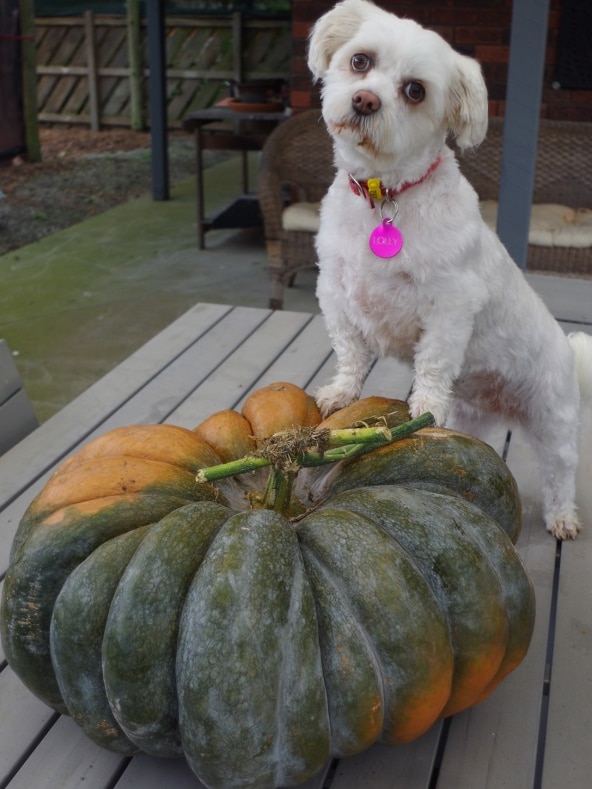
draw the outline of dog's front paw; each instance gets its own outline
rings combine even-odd
[[[436,426],[440,427],[445,425],[448,414],[448,400],[440,400],[420,389],[413,392],[408,401],[409,409],[411,417],[415,418],[429,411],[433,415]]]
[[[318,389],[315,394],[315,400],[323,417],[326,417],[335,411],[345,407],[358,399],[358,396],[333,384],[330,384]]]
[[[576,538],[581,529],[581,524],[578,517],[575,513],[568,517],[559,516],[551,520],[547,525],[547,529],[553,537],[559,540],[567,540]]]

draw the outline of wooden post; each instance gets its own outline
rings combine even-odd
[[[89,102],[90,126],[92,131],[99,131],[100,123],[100,113],[98,83],[95,45],[94,34],[94,20],[92,11],[84,11],[84,18],[86,55],[88,74]]]
[[[513,6],[508,79],[502,153],[497,231],[508,251],[520,268],[526,269],[531,206],[534,184],[545,53],[548,28],[549,0],[515,0]]]
[[[243,82],[243,30],[242,15],[239,11],[232,14],[232,43],[234,79],[239,83]]]
[[[29,161],[36,162],[41,161],[41,149],[39,135],[37,98],[37,75],[36,71],[37,63],[35,39],[35,29],[34,6],[33,0],[19,0],[21,47],[22,73],[22,90],[26,153]]]
[[[131,129],[140,131],[145,128],[142,103],[143,89],[143,78],[142,55],[140,28],[140,5],[139,0],[128,0],[126,4],[127,8],[127,37],[130,95],[131,114],[130,123]]]
[[[241,12],[235,12],[232,16],[232,38],[233,68],[234,78],[237,83],[241,83],[244,81],[243,60],[243,20]],[[244,150],[241,153],[241,173],[242,191],[246,194],[249,190],[249,156],[248,151]],[[236,133],[240,133],[241,123],[236,121]]]
[[[163,3],[158,0],[147,0],[146,7],[148,26],[150,122],[152,163],[152,187],[153,201],[163,201],[169,199],[168,136],[168,126],[166,92],[166,63],[164,34],[165,22]]]

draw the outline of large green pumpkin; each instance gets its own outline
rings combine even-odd
[[[513,545],[520,527],[520,505],[515,483],[505,464],[490,447],[469,437],[433,427],[350,460],[300,472],[295,489],[299,498],[296,517],[259,507],[254,492],[264,472],[213,484],[195,482],[196,470],[251,452],[260,437],[297,425],[317,425],[321,419],[311,398],[296,387],[282,383],[254,393],[241,414],[229,410],[215,415],[193,431],[166,425],[120,428],[92,442],[58,469],[24,516],[15,539],[2,599],[2,638],[9,663],[33,692],[60,712],[68,713],[99,745],[128,754],[139,750],[162,756],[184,755],[196,775],[210,788],[286,786],[303,782],[321,769],[331,755],[353,755],[377,741],[398,745],[419,736],[438,719],[479,702],[524,658],[535,618],[533,591]],[[320,428],[340,427],[374,417],[393,425],[409,418],[403,403],[370,397],[330,417]]]

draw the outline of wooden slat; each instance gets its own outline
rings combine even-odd
[[[279,358],[261,375],[256,384],[256,388],[260,388],[276,382],[288,381],[310,391],[310,382],[327,361],[332,351],[321,317],[316,315],[293,339]],[[240,409],[248,395],[246,391],[234,408]]]
[[[30,693],[10,668],[4,668],[0,673],[0,785],[17,768],[28,749],[30,743],[34,742],[42,733],[44,729],[55,715],[53,711]]]
[[[86,789],[102,789],[113,781],[121,770],[126,758],[100,747],[90,740],[70,717],[60,717],[14,777],[9,784],[10,789],[72,789],[79,787]]]
[[[113,789],[164,789],[170,787],[177,789],[205,789],[205,785],[197,779],[183,759],[167,760],[141,754],[134,757],[115,785]],[[299,789],[322,789],[325,774],[321,773],[318,777],[299,785]]]
[[[591,307],[592,301],[592,280],[586,280],[575,278],[546,275],[526,274],[526,279],[547,305],[551,312],[558,320],[576,322],[591,325],[592,321]]]
[[[248,391],[260,381],[262,376],[288,347],[294,335],[304,328],[310,319],[308,315],[301,313],[279,311],[273,313],[260,329],[247,337],[237,350],[225,358],[201,386],[175,410],[171,414],[167,421],[186,427],[193,427],[214,412],[221,409],[235,406]]]
[[[0,339],[0,403],[4,402],[22,388],[21,378],[7,343],[4,339]]]
[[[184,759],[169,760],[143,755],[135,756],[115,785],[114,789],[164,789],[168,787],[176,789],[206,789],[205,785],[195,777]]]
[[[535,588],[537,611],[534,633],[526,659],[496,690],[485,702],[452,718],[438,784],[438,789],[524,789],[533,785],[536,764],[539,724],[545,673],[545,659],[555,555],[555,541],[547,534],[542,521],[540,481],[533,452],[521,436],[514,432],[508,456],[508,463],[517,480],[523,504],[523,529],[518,542],[519,552]]]
[[[570,786],[587,786],[592,775],[592,751],[590,747],[592,732],[592,488],[590,484],[592,477],[592,413],[588,410],[584,413],[580,428],[580,461],[577,477],[577,502],[584,529],[576,541],[563,543],[561,553],[561,571],[558,593],[556,631],[553,658],[550,675],[550,691],[548,721],[542,781],[543,789],[554,789],[568,781]]]
[[[398,788],[428,789],[431,780],[442,724],[437,724],[420,738],[404,746],[396,747],[389,747],[378,745],[354,757],[340,760],[333,780],[330,785],[331,789],[393,789]]]
[[[386,358],[378,361],[370,372],[363,388],[362,396],[376,395],[406,400],[412,383],[413,377],[411,367],[393,358]]]
[[[21,378],[6,341],[1,338],[0,343],[0,456],[39,426],[35,415],[30,401],[23,387]]]
[[[31,403],[25,391],[21,390],[12,395],[9,399],[0,404],[0,455],[5,452],[27,436],[38,427],[38,421],[33,411]]]

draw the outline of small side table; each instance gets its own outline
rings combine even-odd
[[[261,150],[266,139],[274,128],[292,113],[289,109],[281,111],[260,111],[261,105],[252,105],[257,111],[250,111],[247,104],[242,104],[240,110],[227,105],[217,106],[189,114],[183,121],[184,130],[195,133],[196,149],[196,172],[197,226],[198,245],[200,249],[205,249],[205,234],[209,229],[224,228],[257,227],[262,224],[257,198],[249,189],[248,164],[248,152]],[[241,179],[242,193],[221,211],[210,217],[205,216],[204,201],[203,150],[236,150],[242,153],[242,175]]]

